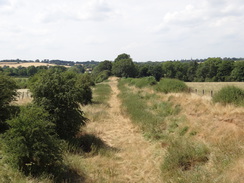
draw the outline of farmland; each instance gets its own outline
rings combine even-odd
[[[41,66],[57,66],[56,64],[52,64],[39,62],[0,62],[0,67],[2,67],[6,66],[15,68],[19,67],[23,67],[36,66],[34,67]]]

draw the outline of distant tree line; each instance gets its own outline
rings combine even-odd
[[[1,60],[0,62],[11,62],[24,63],[39,62],[53,64],[67,66],[82,65],[88,68],[92,68],[98,64],[100,63],[97,61],[71,61],[57,60],[53,60],[45,59],[40,61],[39,59],[35,60],[36,61],[32,60],[25,60],[15,59],[12,59],[8,60]]]
[[[173,78],[188,82],[217,82],[244,81],[244,60],[221,58],[209,58],[201,63],[196,60],[192,61],[178,61],[156,62],[147,62],[135,63],[129,55],[124,53],[118,56],[113,62],[109,61],[100,62],[94,69],[93,72],[94,77],[99,81],[104,74],[108,75],[114,75],[120,77],[136,77],[138,78],[143,77],[154,76],[157,81],[164,77],[165,78]]]
[[[68,71],[67,70],[76,72],[77,73],[84,73],[86,68],[84,66],[80,65],[75,65],[73,66],[68,68],[63,66],[33,66],[25,67],[19,66],[16,68],[7,66],[1,67],[0,68],[0,72],[2,72],[9,76],[18,77],[29,77],[34,75],[39,72],[44,70],[48,70],[50,68],[60,68],[64,71]]]

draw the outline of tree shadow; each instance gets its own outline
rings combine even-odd
[[[75,138],[69,141],[69,145],[68,146],[69,152],[74,153],[78,153],[85,154],[88,156],[93,156],[99,154],[108,154],[111,152],[118,152],[119,150],[119,149],[112,147],[108,145],[101,139],[93,134],[89,134],[85,133],[86,134],[82,134]]]

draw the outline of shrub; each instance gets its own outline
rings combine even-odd
[[[189,140],[180,138],[182,139],[180,139],[174,140],[168,148],[162,167],[163,172],[169,172],[176,173],[174,172],[178,170],[182,170],[184,171],[193,169],[194,167],[202,164],[207,162],[209,158],[208,159],[209,154],[209,150],[206,146],[205,144],[198,142],[193,142]]]
[[[187,85],[182,81],[175,79],[161,79],[156,88],[156,90],[160,91],[161,92],[167,93],[174,92],[186,92],[188,89]]]
[[[56,131],[60,138],[65,139],[73,138],[80,130],[80,126],[85,124],[86,119],[83,115],[83,113],[80,109],[80,103],[85,104],[90,100],[91,95],[88,84],[85,81],[84,83],[78,79],[76,74],[72,72],[63,72],[59,70],[55,69],[49,69],[49,70],[39,73],[32,78],[29,86],[33,96],[34,103],[41,106],[48,111],[51,117],[53,122],[56,126]]]
[[[156,85],[157,83],[156,79],[152,76],[147,77],[141,78],[131,79],[130,83],[134,85],[139,88],[143,88],[143,87]]]
[[[233,86],[228,86],[224,87],[217,93],[213,96],[213,102],[219,102],[223,104],[234,104],[238,106],[244,106],[244,90],[240,89],[240,88]]]
[[[103,70],[105,71],[100,72],[97,77],[96,76],[95,82],[98,83],[102,82],[108,79],[111,74],[111,72],[107,70]]]
[[[5,159],[15,168],[17,168],[27,174],[37,175],[45,172],[49,173],[54,172],[56,168],[62,161],[62,154],[61,141],[59,141],[55,132],[54,124],[48,121],[49,117],[48,113],[42,108],[34,106],[25,106],[27,107],[22,107],[19,116],[8,121],[7,121],[11,128],[3,135],[4,151],[7,158]]]
[[[7,124],[4,122],[11,117],[11,111],[10,102],[14,100],[17,95],[17,87],[16,83],[11,77],[4,75],[1,72],[0,75],[0,132],[1,132],[7,129]]]

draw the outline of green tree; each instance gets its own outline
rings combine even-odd
[[[135,77],[137,74],[137,70],[132,60],[129,55],[125,54],[120,54],[115,60],[112,67],[112,72],[115,76],[120,77]]]
[[[50,173],[56,171],[57,166],[62,163],[62,150],[61,141],[57,137],[53,123],[49,122],[50,119],[48,113],[42,108],[33,105],[31,106],[22,107],[19,116],[8,121],[7,121],[11,128],[3,135],[4,148],[3,149],[6,155],[8,163],[9,163],[15,168],[17,168],[22,171],[26,174],[30,174],[35,175],[45,172]]]
[[[221,64],[220,62],[218,69],[217,74],[218,81],[230,81],[230,76],[234,66],[234,61],[230,60],[223,60]]]
[[[86,100],[81,97],[84,97],[84,91],[81,84],[77,84],[77,78],[75,73],[69,72],[62,72],[62,70],[56,68],[52,68],[46,71],[43,71],[35,75],[30,81],[29,87],[32,94],[34,103],[41,106],[48,111],[52,118],[52,120],[55,124],[57,133],[61,138],[65,139],[69,139],[74,137],[80,129],[80,126],[85,124],[85,118],[82,111],[80,109],[80,102]],[[76,87],[80,85],[80,88]]]
[[[32,76],[37,73],[37,68],[34,66],[29,66],[27,69],[27,74],[28,76]]]
[[[7,126],[5,122],[6,120],[10,118],[11,114],[11,111],[10,102],[14,100],[17,95],[17,87],[16,83],[11,77],[7,76],[2,73],[0,73],[0,132],[6,130]]]
[[[231,77],[233,81],[237,81],[242,82],[244,81],[244,61],[238,61],[234,63],[234,68],[231,73]]]

